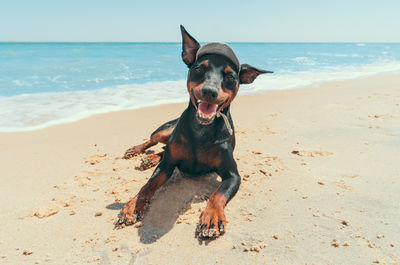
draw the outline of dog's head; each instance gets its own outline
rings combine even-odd
[[[238,59],[233,51],[227,44],[221,43],[209,43],[202,46],[181,26],[182,40],[182,59],[189,68],[187,83],[187,88],[190,95],[191,102],[197,110],[196,114],[196,118],[199,123],[206,125],[213,122],[217,113],[228,107],[237,94],[240,84],[249,84],[253,82],[258,75],[265,73],[273,73],[271,72],[258,69],[247,64],[240,64]]]

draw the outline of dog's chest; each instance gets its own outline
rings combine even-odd
[[[170,156],[172,160],[176,161],[177,167],[182,171],[189,174],[196,175],[203,174],[209,172],[214,171],[220,166],[221,162],[221,151],[219,145],[213,145],[198,143],[191,143],[182,137],[170,142],[168,147]]]

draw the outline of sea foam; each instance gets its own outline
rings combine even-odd
[[[0,122],[0,132],[10,132],[34,130],[64,123],[73,122],[97,114],[164,104],[182,102],[187,101],[189,97],[186,88],[186,80],[173,81],[150,82],[142,84],[120,85],[94,90],[88,90],[61,92],[52,92],[29,94],[23,94],[7,97],[0,97],[0,111],[2,118]],[[253,84],[241,86],[238,96],[261,93],[273,90],[281,90],[312,86],[329,81],[351,79],[388,72],[400,72],[400,62],[394,62],[384,62],[360,66],[332,67],[326,68],[322,71],[278,71],[273,74],[263,75],[257,78]],[[303,57],[296,60],[303,62]]]

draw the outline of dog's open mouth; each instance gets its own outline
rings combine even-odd
[[[193,102],[197,111],[196,114],[196,118],[199,123],[203,125],[207,125],[212,123],[216,117],[217,113],[221,111],[228,101],[228,99],[227,99],[221,104],[217,104],[208,102],[204,100],[198,99],[196,97],[192,91],[191,94],[192,104]]]
[[[196,117],[200,124],[206,125],[212,123],[216,115],[218,108],[218,104],[215,104],[209,103],[205,101],[197,100],[197,110]]]

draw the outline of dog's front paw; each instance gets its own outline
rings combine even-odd
[[[207,205],[206,209],[201,214],[199,223],[196,230],[196,236],[203,239],[210,238],[215,238],[221,235],[225,232],[226,224],[226,218],[222,207],[216,207],[212,205]]]
[[[126,203],[118,215],[118,218],[114,225],[115,225],[115,228],[123,228],[124,225],[132,225],[141,220],[146,205],[147,204],[138,202],[138,196],[136,196]]]
[[[133,147],[132,147],[126,150],[125,155],[124,153],[123,159],[129,159],[139,154],[143,153],[143,148],[140,146],[135,146]]]

